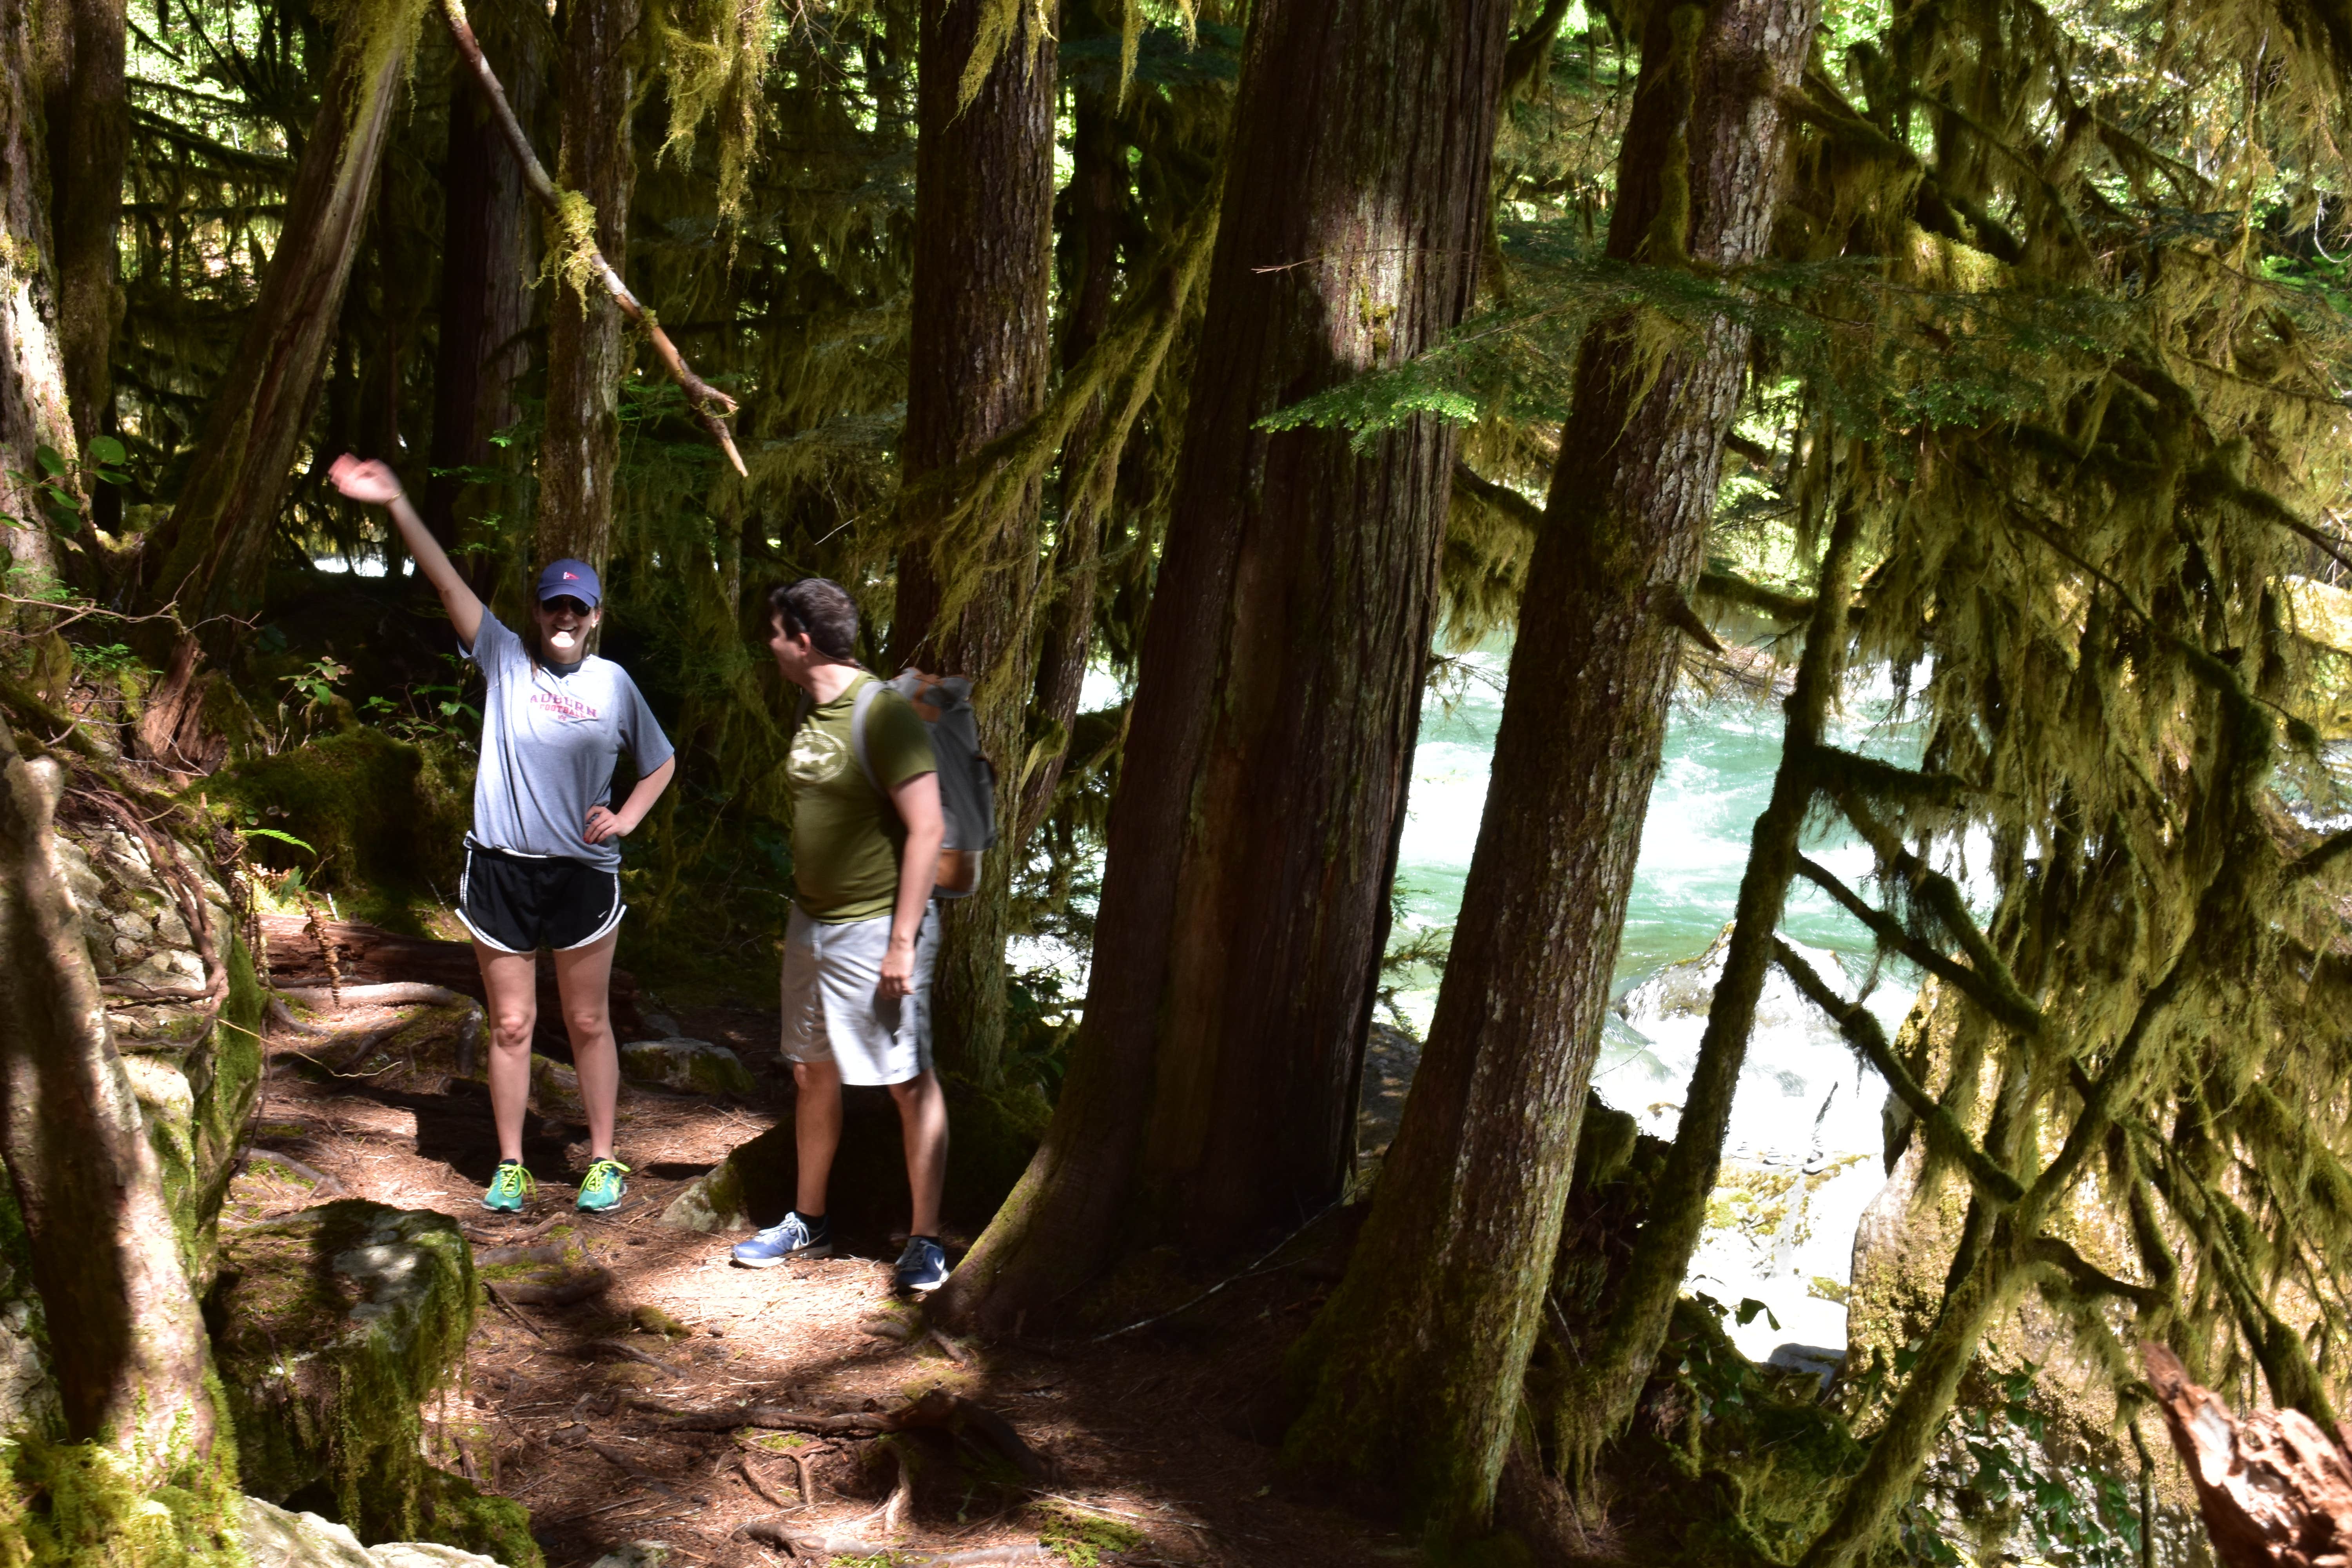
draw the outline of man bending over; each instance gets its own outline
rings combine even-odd
[[[937,1289],[949,1277],[940,1234],[940,1208],[948,1141],[945,1100],[932,1066],[929,1006],[940,921],[930,900],[945,828],[928,726],[904,699],[853,661],[858,616],[853,600],[836,583],[810,577],[772,592],[771,647],[786,681],[806,692],[787,763],[795,893],[782,963],[782,1054],[794,1064],[797,1205],[782,1220],[731,1249],[734,1262],[753,1268],[832,1254],[826,1189],[842,1128],[842,1085],[888,1085],[900,1112],[913,1206],[909,1240],[895,1268],[899,1287],[922,1292]],[[858,756],[856,714],[862,699],[865,758]]]

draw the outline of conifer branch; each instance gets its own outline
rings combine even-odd
[[[1733,572],[1710,568],[1702,572],[1694,587],[1694,595],[1761,612],[1775,619],[1792,624],[1809,619],[1813,610],[1812,596],[1790,595],[1771,589]]]
[[[1906,957],[1954,986],[2009,1028],[2025,1035],[2039,1034],[2043,1023],[2041,1015],[2004,974],[1991,979],[1938,952],[1933,945],[1914,936],[1894,916],[1868,903],[1829,870],[1809,858],[1799,857],[1797,873],[1822,889],[1850,913],[1865,924],[1883,945]]]
[[[2130,1283],[2103,1271],[2082,1257],[2073,1246],[2058,1238],[2046,1236],[2035,1238],[2026,1249],[2030,1261],[2061,1270],[2077,1289],[2092,1295],[2112,1296],[2128,1300],[2144,1312],[2158,1312],[2167,1303],[2167,1294],[2156,1288]]]
[[[707,383],[688,366],[655,316],[634,295],[586,231],[577,237],[578,251],[572,259],[601,283],[624,315],[642,328],[671,378],[678,384],[697,419],[718,443],[739,476],[749,476],[726,420],[739,406],[736,400]],[[561,225],[566,216],[566,195],[577,196],[558,187],[536,156],[499,81],[474,35],[462,0],[441,0],[441,8],[460,56],[489,102],[494,118],[520,165],[527,186]]]
[[[2015,1204],[2025,1195],[2025,1188],[2010,1173],[2000,1168],[1966,1131],[1951,1110],[1928,1092],[1892,1048],[1877,1018],[1858,1002],[1846,1003],[1784,939],[1774,938],[1774,960],[1802,993],[1824,1012],[1917,1118],[1938,1150],[1961,1166],[1982,1198],[2000,1208]]]

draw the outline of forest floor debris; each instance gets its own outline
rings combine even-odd
[[[893,1550],[898,1563],[1350,1565],[1416,1556],[1403,1539],[1321,1500],[1287,1496],[1277,1476],[1279,1360],[1331,1284],[1328,1268],[1259,1274],[1152,1329],[1097,1345],[1081,1337],[989,1343],[930,1332],[892,1292],[893,1236],[845,1237],[844,1256],[770,1271],[730,1268],[728,1237],[680,1232],[656,1223],[671,1197],[734,1147],[790,1113],[790,1081],[775,1065],[773,1014],[710,1007],[682,1013],[683,1033],[730,1047],[754,1070],[754,1094],[719,1099],[625,1082],[618,1140],[635,1172],[625,1205],[601,1217],[575,1214],[572,1185],[588,1163],[584,1127],[531,1116],[525,1155],[542,1184],[521,1215],[488,1215],[477,1203],[497,1155],[483,1085],[412,1059],[344,1077],[320,1070],[320,1037],[288,1032],[271,1040],[267,1103],[224,1222],[231,1231],[286,1208],[289,1169],[329,1179],[352,1196],[457,1217],[489,1287],[458,1382],[425,1409],[426,1443],[445,1466],[529,1507],[550,1568],[584,1568],[638,1542],[667,1542],[673,1563],[738,1568]],[[383,1028],[393,1012],[362,1004],[330,1020],[336,1037]],[[565,1274],[595,1289],[546,1290],[544,1280]],[[1191,1281],[1153,1303],[1164,1308],[1199,1293]]]

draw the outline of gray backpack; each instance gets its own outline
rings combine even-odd
[[[890,798],[872,767],[866,732],[868,710],[885,683],[907,700],[927,724],[937,764],[937,775],[946,831],[935,877],[935,897],[964,898],[977,889],[982,851],[993,847],[997,838],[994,811],[995,769],[980,749],[976,716],[969,702],[971,682],[964,677],[936,677],[911,668],[887,683],[874,677],[860,685],[853,700],[851,731],[854,754],[869,784],[887,801]],[[813,711],[813,699],[803,693],[794,729]]]

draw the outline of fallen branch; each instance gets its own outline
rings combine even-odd
[[[582,1359],[611,1358],[635,1362],[657,1370],[666,1376],[674,1379],[681,1375],[677,1369],[646,1352],[617,1340],[605,1339],[588,1342],[575,1349],[572,1353]]]
[[[534,1337],[545,1343],[546,1334],[530,1321],[502,1292],[498,1285],[486,1279],[482,1283],[486,1292],[493,1302]]]
[[[689,368],[652,312],[643,307],[592,239],[580,236],[589,267],[625,316],[641,327],[697,417],[720,447],[740,478],[749,476],[724,417],[737,411],[737,401],[709,384]],[[470,26],[462,0],[442,0],[442,10],[461,57],[490,104],[494,117],[520,167],[527,185],[551,214],[562,216],[562,194],[540,163]]]
[[[474,1005],[474,998],[439,985],[411,981],[341,986],[340,1002],[331,987],[289,987],[278,990],[278,996],[314,1009],[338,1008],[343,1011],[355,1005],[425,1005],[438,1006]]]
[[[867,1558],[885,1555],[898,1568],[978,1568],[983,1564],[1027,1563],[1043,1555],[1043,1548],[1034,1542],[943,1552],[915,1551],[844,1532],[793,1532],[782,1518],[752,1521],[735,1531],[736,1537],[752,1540],[795,1556],[822,1561],[839,1556]]]
[[[346,1194],[348,1189],[340,1180],[288,1156],[271,1151],[250,1149],[242,1157],[241,1167],[248,1169],[257,1162],[277,1167],[289,1176],[308,1184],[316,1197],[331,1197]]]

